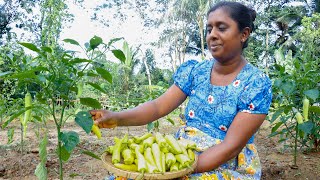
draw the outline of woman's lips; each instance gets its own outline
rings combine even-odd
[[[216,45],[211,45],[210,47],[212,51],[216,51],[217,50],[222,46],[218,44]]]

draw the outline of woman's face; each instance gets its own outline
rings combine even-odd
[[[232,19],[229,14],[224,8],[220,8],[208,14],[207,31],[206,39],[208,48],[214,58],[220,62],[227,62],[235,58],[240,57],[242,50],[242,44],[241,39],[244,43],[247,37],[239,31],[237,22]]]

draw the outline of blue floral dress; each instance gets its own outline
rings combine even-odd
[[[192,140],[196,142],[198,146],[202,151],[223,141],[230,125],[238,112],[242,112],[258,114],[267,114],[272,100],[271,83],[270,79],[263,73],[259,69],[248,63],[242,69],[232,83],[226,86],[217,86],[211,84],[211,70],[216,60],[207,60],[200,62],[195,60],[191,60],[184,63],[178,68],[173,77],[175,83],[188,97],[188,103],[185,110],[186,126],[180,128],[176,135],[177,138],[183,138]],[[251,137],[247,144],[238,156],[214,170],[209,172],[203,173],[192,174],[183,178],[184,179],[247,179],[260,179],[261,175],[261,167],[259,158],[256,147],[253,143],[255,137]]]

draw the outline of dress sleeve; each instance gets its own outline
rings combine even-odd
[[[266,75],[262,74],[262,75],[257,78],[256,78],[245,87],[243,93],[239,96],[238,112],[246,112],[254,114],[268,114],[268,113],[272,99],[272,91],[271,82],[269,78]]]
[[[199,62],[195,60],[189,60],[180,65],[178,69],[176,71],[173,76],[174,84],[178,86],[187,96],[190,95],[191,91],[192,79],[192,70],[197,63]]]

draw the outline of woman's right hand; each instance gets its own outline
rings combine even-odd
[[[117,126],[117,121],[114,117],[114,112],[107,110],[92,110],[88,112],[91,114],[95,124],[100,128],[113,128]]]

